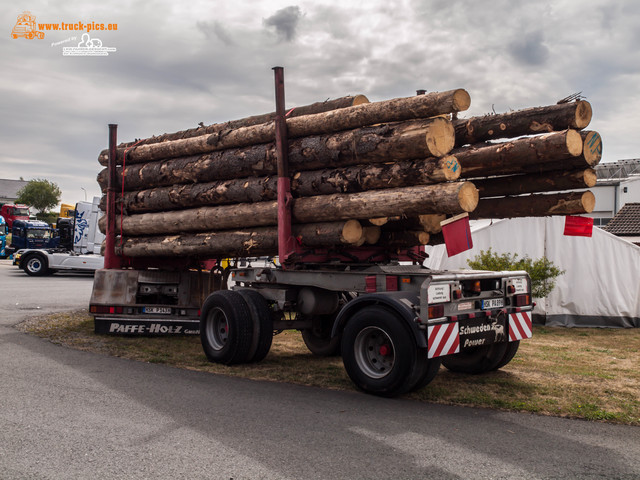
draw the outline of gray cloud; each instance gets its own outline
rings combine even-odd
[[[298,6],[289,6],[279,10],[274,14],[264,20],[264,25],[268,27],[274,27],[278,35],[283,39],[290,42],[295,36],[298,23],[302,16],[302,12]]]
[[[226,46],[231,46],[236,45],[226,28],[218,21],[210,22],[212,23],[197,21],[196,26],[208,39],[215,38],[223,42]]]
[[[537,66],[543,65],[549,57],[549,49],[544,43],[544,36],[542,31],[538,30],[533,32],[527,33],[516,39],[510,45],[509,50],[514,59],[526,65]]]

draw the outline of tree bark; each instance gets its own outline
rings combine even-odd
[[[446,92],[434,93],[359,105],[312,115],[308,115],[286,119],[289,139],[333,133],[378,124],[424,118],[465,110],[469,107],[470,97],[465,90],[459,89]],[[126,162],[130,164],[186,156],[199,155],[204,153],[273,142],[275,137],[275,122],[220,131],[209,135],[201,135],[197,137],[131,147],[126,154]],[[118,149],[117,160],[120,164],[123,160],[124,149]],[[102,155],[98,158],[101,163],[105,161]]]
[[[265,114],[252,116],[226,122],[208,125],[208,126],[189,129],[172,133],[166,133],[158,136],[154,136],[141,140],[119,144],[118,148],[122,150],[135,145],[146,145],[164,142],[191,138],[203,135],[208,135],[227,130],[267,123],[275,120],[275,112]],[[326,112],[332,110],[349,107],[370,102],[366,96],[360,94],[353,96],[346,96],[334,99],[293,108],[287,111],[287,117],[290,118],[306,115]],[[100,163],[106,166],[106,161],[108,154],[108,150],[104,149],[100,154]]]
[[[278,233],[276,227],[253,228],[234,231],[215,231],[192,234],[155,236],[147,237],[125,237],[122,246],[116,246],[116,254],[133,257],[156,256],[186,256],[207,257],[226,256],[230,257],[247,256],[278,255]],[[294,225],[293,233],[302,246],[311,247],[333,247],[343,245],[351,246],[357,243],[351,241],[356,230],[354,221],[321,224]],[[360,237],[363,229],[360,227]]]
[[[337,134],[302,138],[290,142],[288,157],[290,170],[308,170],[343,167],[368,163],[377,163],[413,159],[422,159],[444,155],[453,147],[453,130],[448,120],[440,117],[430,119],[388,124],[341,132]],[[245,148],[225,150],[201,155],[126,166],[124,179],[126,191],[146,189],[154,187],[248,177],[274,175],[277,171],[274,144],[263,144]],[[440,166],[441,172],[434,172],[434,178],[450,179],[459,175],[459,165],[453,156]],[[107,177],[105,168],[98,176],[98,181],[104,190]],[[122,180],[122,167],[118,167],[118,178]]]
[[[456,137],[455,146],[457,148],[467,144],[473,144],[501,138],[512,138],[525,135],[532,135],[569,129],[583,129],[590,123],[592,115],[591,105],[586,101],[578,101],[576,102],[524,109],[501,114],[472,117],[468,119],[459,119],[454,122]]]
[[[421,215],[404,218],[400,217],[395,217],[383,226],[383,231],[401,231],[405,230],[414,231],[423,231],[427,233],[434,234],[441,232],[442,228],[440,222],[446,219],[446,215],[434,214],[430,214],[428,215]]]
[[[514,195],[519,195],[528,193],[547,192],[590,188],[596,185],[597,176],[594,169],[588,169],[544,172],[539,174],[529,174],[487,178],[474,180],[474,184],[478,188],[480,198]]]
[[[296,172],[291,185],[294,198],[337,193],[352,193],[370,190],[432,184],[457,179],[461,171],[454,156],[438,159],[430,159],[348,167],[346,168]],[[214,182],[170,186],[125,193],[120,203],[128,214],[157,211],[181,209],[207,205],[217,205],[275,200],[277,196],[277,177],[254,177]]]
[[[595,205],[595,197],[591,191],[575,192],[551,194],[533,194],[524,196],[481,199],[476,209],[470,215],[471,219],[492,218],[537,217],[557,215],[578,215],[592,212]]]
[[[299,198],[294,201],[292,212],[294,223],[308,223],[331,222],[353,219],[365,219],[391,215],[414,215],[428,213],[447,213],[454,214],[471,211],[476,207],[478,200],[477,190],[473,184],[468,182],[451,183],[363,192],[351,194],[338,194]],[[238,204],[173,211],[169,211],[123,216],[121,220],[122,229],[124,236],[153,235],[200,231],[221,230],[276,225],[277,221],[277,201]],[[104,225],[104,218],[99,224]]]
[[[536,169],[540,164],[560,161],[574,158],[582,154],[583,140],[578,132],[574,130],[569,130],[562,132],[545,134],[533,137],[522,138],[507,142],[494,144],[479,144],[454,150],[453,152],[462,168],[461,177],[468,178],[523,173],[532,168]]]

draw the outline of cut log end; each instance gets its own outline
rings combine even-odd
[[[447,154],[453,149],[455,142],[455,130],[451,122],[447,119],[440,117],[434,118],[428,127],[426,135],[426,141],[427,147],[432,156],[436,157],[440,157]]]
[[[441,226],[441,222],[446,219],[446,215],[442,214],[429,214],[425,215],[418,215],[419,222],[423,227],[424,231],[428,233],[438,233],[442,230]]]
[[[583,149],[583,155],[588,165],[593,166],[599,164],[602,156],[602,138],[597,132],[593,131],[583,132],[581,138],[584,138]]]
[[[581,200],[585,213],[590,213],[594,210],[596,199],[595,201],[595,196],[591,191],[587,191],[582,194]]]
[[[590,169],[586,169],[583,173],[583,177],[585,186],[589,188],[590,188],[596,185],[597,181],[597,174],[595,170],[596,169],[591,168]]]
[[[381,228],[376,226],[363,226],[363,232],[364,240],[366,244],[373,245],[377,243],[381,236]]]
[[[355,220],[346,221],[342,230],[342,237],[346,243],[352,244],[356,244],[360,241],[364,234],[364,230],[359,221]]]
[[[479,199],[479,194],[478,190],[473,183],[469,182],[464,182],[460,187],[458,194],[458,198],[460,206],[464,212],[471,212],[477,207]]]
[[[453,106],[456,111],[463,111],[468,109],[470,105],[471,101],[469,93],[463,89],[459,89],[455,91],[453,98]]]
[[[581,135],[575,130],[569,129],[566,133],[566,141],[567,151],[570,155],[575,156],[579,156],[583,151],[583,141]]]
[[[461,175],[462,169],[456,157],[452,155],[448,155],[441,159],[440,163],[444,177],[444,181],[453,181],[458,179]]]
[[[353,101],[352,106],[353,106],[370,103],[369,99],[364,95],[360,94],[357,94],[353,99]]]
[[[389,217],[379,217],[377,218],[372,218],[368,219],[369,223],[374,226],[380,226],[384,225],[389,221]]]
[[[592,116],[592,108],[589,102],[585,101],[578,101],[575,111],[575,115],[573,125],[570,126],[573,128],[582,129],[588,126],[591,120]]]

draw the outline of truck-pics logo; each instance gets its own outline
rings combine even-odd
[[[12,30],[11,35],[13,39],[17,39],[19,37],[23,37],[27,39],[44,39],[44,32],[38,30],[35,21],[36,17],[30,12],[26,11],[17,16],[17,21]]]
[[[88,33],[84,33],[81,38],[81,40],[76,47],[63,47],[63,56],[108,56],[110,52],[115,52],[117,48],[109,47],[104,47],[101,40],[97,38],[92,39]]]

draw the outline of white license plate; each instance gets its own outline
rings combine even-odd
[[[481,305],[481,309],[485,310],[488,309],[500,308],[504,306],[504,299],[502,298],[496,298],[494,299],[490,299],[482,300]]]
[[[144,307],[143,309],[143,313],[152,314],[171,314],[171,308],[169,307]]]

